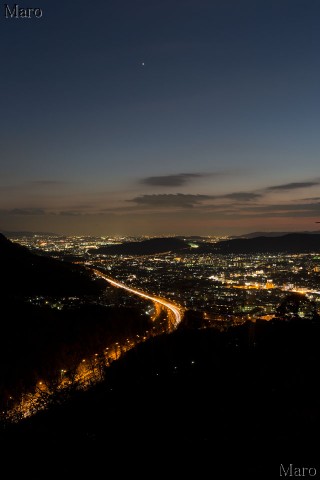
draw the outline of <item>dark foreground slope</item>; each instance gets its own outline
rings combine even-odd
[[[86,458],[109,467],[118,467],[123,473],[126,468],[153,476],[152,472],[175,467],[180,475],[186,475],[191,467],[196,468],[198,478],[206,477],[208,471],[212,479],[231,478],[279,478],[279,464],[293,464],[318,467],[318,438],[320,423],[320,403],[318,367],[320,358],[319,345],[320,336],[319,325],[310,321],[297,320],[286,322],[278,320],[268,323],[247,324],[222,333],[212,329],[198,330],[179,330],[172,334],[156,338],[141,345],[113,364],[108,371],[106,381],[89,392],[76,395],[68,404],[37,416],[3,433],[3,440],[9,445],[39,444],[39,440],[50,446],[49,451],[64,450],[86,452]],[[154,463],[151,471],[145,468],[150,459]]]
[[[38,381],[44,381],[50,385],[58,384],[61,374],[61,370],[74,371],[84,357],[100,352],[114,342],[123,342],[129,337],[144,333],[150,327],[150,317],[145,314],[145,304],[128,302],[128,296],[122,295],[119,299],[118,294],[111,286],[106,292],[106,282],[94,280],[90,272],[79,266],[32,254],[28,249],[11,242],[0,235],[0,370],[0,410],[6,410],[25,392],[33,391]]]
[[[51,258],[39,256],[30,252],[27,248],[12,242],[0,234],[0,297],[15,296],[41,295],[60,296],[85,295],[96,294],[103,289],[103,282],[93,280],[92,276],[82,267],[65,262],[61,262]]]

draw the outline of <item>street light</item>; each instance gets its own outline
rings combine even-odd
[[[119,354],[118,347],[120,348],[119,342],[116,342],[115,345],[115,352],[116,360],[118,359],[120,355]]]

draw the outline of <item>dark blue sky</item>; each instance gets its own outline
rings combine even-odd
[[[0,22],[1,86],[1,126],[0,229],[50,230],[65,233],[139,234],[177,233],[226,234],[259,229],[313,230],[320,213],[319,169],[320,71],[320,3],[316,0],[241,0],[127,1],[40,0],[35,4],[20,4],[43,8],[42,19],[5,19],[2,5]]]

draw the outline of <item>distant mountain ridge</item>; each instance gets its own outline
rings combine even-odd
[[[282,236],[261,236],[249,238],[235,238],[214,243],[204,241],[198,243],[197,248],[191,248],[187,241],[188,237],[185,237],[185,241],[178,237],[168,238],[158,238],[146,240],[138,242],[130,242],[114,245],[101,247],[97,249],[92,249],[88,252],[92,254],[115,255],[146,255],[159,254],[168,252],[177,253],[190,253],[197,254],[214,253],[218,254],[241,253],[272,253],[276,252],[293,253],[297,253],[320,252],[320,233],[289,233]]]
[[[252,238],[244,238],[227,240],[219,242],[215,245],[217,253],[225,254],[230,253],[282,253],[301,253],[320,252],[320,234],[291,233],[278,237],[268,237],[264,236]]]
[[[147,255],[164,253],[169,252],[176,252],[186,250],[190,249],[189,248],[188,244],[181,239],[176,237],[171,237],[167,238],[154,238],[137,242],[127,242],[122,244],[103,246],[97,249],[93,249],[89,250],[89,253],[93,253],[116,255],[114,254],[131,255]]]
[[[316,230],[318,231],[313,231],[293,232],[287,232],[289,231],[281,232],[272,232],[274,231],[268,232],[253,232],[246,234],[234,236],[231,237],[231,239],[247,238],[247,239],[251,238],[262,237],[278,237],[287,235],[292,234],[320,234],[320,230]]]

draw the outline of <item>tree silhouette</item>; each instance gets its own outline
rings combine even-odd
[[[277,308],[277,314],[279,317],[288,318],[309,317],[310,313],[314,310],[314,307],[310,301],[305,295],[298,293],[292,293],[287,295],[280,304]]]

